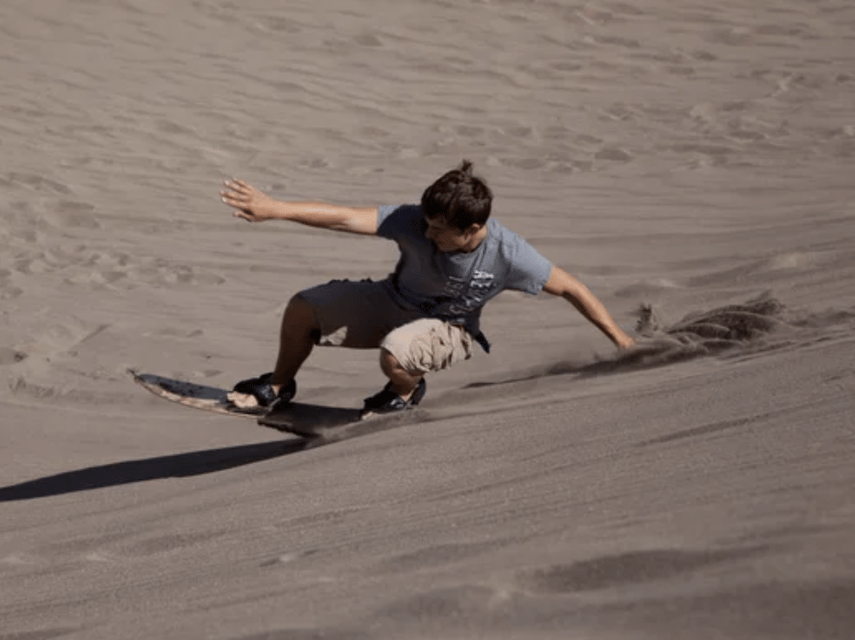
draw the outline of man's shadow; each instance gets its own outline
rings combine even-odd
[[[31,499],[173,477],[186,477],[221,471],[286,455],[304,450],[309,442],[297,439],[215,449],[115,463],[66,472],[0,488],[0,502],[7,502]]]

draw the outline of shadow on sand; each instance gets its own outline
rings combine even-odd
[[[279,441],[215,449],[108,464],[58,474],[0,488],[0,502],[7,502],[47,497],[76,492],[160,479],[192,476],[218,472],[302,451],[308,443],[300,440]]]

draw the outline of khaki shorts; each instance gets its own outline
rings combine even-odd
[[[464,328],[426,315],[420,311],[404,309],[395,302],[382,282],[367,280],[356,282],[345,280],[336,280],[305,290],[297,294],[313,307],[322,333],[316,342],[322,346],[340,346],[352,348],[380,348],[388,350],[408,372],[416,375],[443,369],[455,363],[471,358],[473,339]]]

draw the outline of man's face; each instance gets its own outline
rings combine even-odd
[[[439,251],[444,252],[451,252],[465,250],[472,239],[474,234],[470,231],[461,231],[452,225],[448,225],[445,221],[440,218],[431,219],[425,218],[427,225],[425,236],[435,244]]]

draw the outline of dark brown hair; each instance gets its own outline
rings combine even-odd
[[[472,174],[472,163],[464,159],[459,167],[446,173],[424,191],[421,202],[423,213],[429,219],[439,219],[463,232],[473,224],[485,225],[490,215],[492,199],[492,193],[484,180]]]

